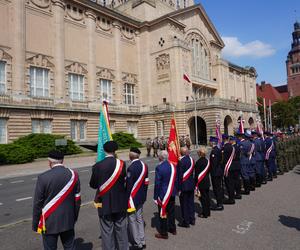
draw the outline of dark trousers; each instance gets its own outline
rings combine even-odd
[[[234,184],[235,184],[234,179],[233,172],[229,172],[227,177],[224,177],[226,189],[228,194],[228,199],[232,201],[234,201],[234,193],[235,195]]]
[[[43,234],[43,240],[44,250],[56,250],[57,248],[58,237],[60,237],[62,244],[65,250],[74,250],[75,248],[74,235],[75,237],[74,229],[73,229],[71,230],[70,230],[56,234]]]
[[[240,196],[241,194],[241,175],[240,170],[235,170],[230,173],[232,177],[234,184],[234,189],[235,195]]]
[[[222,184],[222,180],[223,176],[211,176],[212,185],[214,194],[217,201],[217,205],[223,205],[223,200],[224,196]]]
[[[202,214],[205,216],[210,216],[210,201],[209,188],[205,189],[201,189],[199,190],[201,194],[200,201],[202,208]]]
[[[151,148],[147,148],[147,156],[150,156],[151,150]]]
[[[180,200],[181,214],[183,218],[184,223],[190,224],[190,223],[195,221],[195,216],[194,197],[194,191],[182,191],[179,198]]]
[[[158,207],[160,227],[160,233],[163,235],[167,235],[169,230],[170,233],[176,231],[175,218],[175,197],[171,197],[168,203],[166,208],[167,218],[161,218],[160,216],[160,212],[161,208],[159,205]]]

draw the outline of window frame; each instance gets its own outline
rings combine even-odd
[[[125,83],[124,86],[124,103],[127,105],[135,105],[135,84],[129,83]],[[132,87],[131,91],[129,94],[128,90],[128,87]],[[130,103],[129,101],[130,99]]]
[[[29,67],[30,94],[31,97],[44,98],[49,98],[50,96],[50,82],[49,80],[50,70],[47,68],[31,65]],[[37,92],[38,87],[37,82],[37,70],[42,70],[42,95],[38,95]],[[34,75],[32,78],[31,72],[32,74],[32,69],[34,73]],[[45,72],[47,72],[47,76],[46,77]],[[45,85],[47,82],[47,87],[45,87]],[[46,96],[46,90],[48,91]],[[47,79],[47,81],[44,80]],[[32,90],[33,88],[33,92]]]
[[[76,141],[74,142],[82,141],[86,141],[87,137],[87,121],[85,120],[77,120],[71,119],[70,122],[70,134],[71,140]],[[84,138],[81,138],[81,124],[84,124],[83,131]],[[75,137],[73,139],[72,124],[74,124],[74,133]]]
[[[0,64],[3,63],[4,65],[4,73],[3,71],[4,77],[4,82],[1,82],[0,80],[0,86],[3,84],[4,86],[4,90],[2,93],[1,88],[1,86],[0,89],[0,95],[3,94],[5,94],[7,91],[7,62],[4,60],[0,60]]]
[[[110,103],[114,102],[113,101],[112,96],[113,98],[112,81],[113,80],[102,78],[98,79],[100,80],[100,97],[102,101],[106,100],[107,101]],[[107,89],[109,93],[105,93],[107,94],[107,98],[104,98],[103,83],[106,83],[106,89]],[[111,87],[108,87],[109,86]]]
[[[69,89],[69,94],[70,98],[72,101],[76,101],[83,102],[85,100],[84,93],[84,88],[85,76],[81,74],[73,73],[69,72],[71,73],[68,73]],[[77,92],[78,98],[74,98],[74,92],[73,87],[74,89],[73,80],[73,76],[77,76],[78,81],[77,82]],[[79,82],[79,78],[80,80],[82,76],[82,89]],[[82,99],[81,97],[82,94]]]
[[[36,118],[38,119],[33,118],[35,119],[31,119],[31,132],[35,134],[52,134],[52,120],[50,119],[42,119]],[[49,125],[50,131],[46,132],[45,127],[46,129],[45,124],[45,122],[49,122]],[[36,122],[37,124],[38,132],[34,132],[33,129],[34,128],[33,123]]]
[[[3,125],[4,129],[4,135],[5,137],[3,143],[0,139],[0,144],[7,144],[8,142],[8,119],[1,117],[0,118],[0,122],[3,121],[4,123],[4,127]],[[0,138],[1,140],[1,136]]]

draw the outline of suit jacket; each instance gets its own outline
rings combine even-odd
[[[195,165],[195,178],[194,180],[196,185],[198,181],[198,175],[204,170],[207,165],[208,161],[205,157],[200,157],[197,161]],[[202,180],[198,186],[198,189],[208,189],[210,186],[209,171],[204,178]]]
[[[231,145],[228,141],[228,143],[225,143],[223,147],[223,159],[222,166],[224,170],[225,168],[225,166],[230,158],[233,150],[233,148],[232,143]],[[229,170],[229,171],[233,170],[231,169],[232,165],[231,163]]]
[[[256,156],[256,161],[264,161],[265,159],[265,146],[264,142],[262,138],[256,138],[255,141],[256,149],[256,153],[255,158]]]
[[[162,201],[167,191],[167,190],[171,175],[171,170],[170,163],[167,161],[163,161],[156,167],[155,172],[155,179],[154,194],[154,198],[155,202],[159,197],[161,201]],[[176,172],[174,187],[171,196],[174,197],[176,196],[178,188],[178,176]],[[176,165],[175,168],[176,170]]]
[[[241,140],[240,144],[241,154],[241,163],[242,165],[246,165],[250,164],[249,158],[249,154],[251,147],[251,142],[248,140]]]
[[[127,188],[127,200],[129,199],[132,189],[134,185],[140,176],[142,172],[142,165],[141,160],[137,159],[137,160],[132,161],[131,165],[128,167],[127,172],[126,184]],[[148,184],[145,184],[145,179],[148,178],[148,167],[146,170],[146,174],[144,179],[142,179],[142,183],[140,188],[133,199],[134,204],[136,208],[141,205],[143,205],[146,200],[147,196]]]
[[[116,158],[108,155],[105,159],[95,164],[92,169],[92,175],[90,181],[90,188],[97,189],[96,194],[96,202],[102,203],[102,208],[98,208],[98,212],[100,216],[105,215],[109,215],[117,213],[126,212],[127,210],[127,196],[125,183],[126,173],[126,167],[125,162],[121,173],[118,179],[108,192],[106,192],[103,196],[99,197],[98,193],[100,186],[106,182],[112,175],[115,169],[116,165]]]
[[[186,155],[180,159],[177,166],[179,179],[179,190],[184,192],[185,191],[193,191],[195,187],[194,178],[194,171],[192,171],[192,173],[188,179],[184,182],[183,181],[183,176],[186,171],[190,168],[191,164],[190,156]]]
[[[237,171],[241,170],[240,157],[241,153],[240,146],[239,144],[234,144],[233,146],[235,149],[235,153],[232,163],[232,167],[231,165],[230,171]]]
[[[32,230],[37,231],[39,220],[42,213],[42,208],[57,195],[66,185],[70,180],[72,175],[69,169],[65,168],[62,164],[58,164],[51,169],[39,175],[36,184],[34,199],[33,204],[33,213]],[[45,223],[46,229],[46,234],[58,234],[58,233],[73,229],[78,217],[81,202],[80,199],[76,201],[75,198],[75,194],[80,195],[80,184],[79,177],[73,189],[67,196],[65,199],[50,216],[46,219]]]
[[[275,148],[275,143],[272,138],[268,137],[265,139],[265,152],[267,152],[267,151],[270,147],[272,144],[273,142],[273,147],[270,153],[269,158],[274,158],[276,157]]]
[[[217,176],[223,176],[223,170],[221,165],[222,155],[221,151],[216,145],[212,150],[210,154],[210,162],[211,166],[210,170],[210,174],[212,177]]]

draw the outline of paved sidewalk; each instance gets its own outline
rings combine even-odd
[[[44,172],[47,168],[48,162],[47,157],[42,159],[38,159],[33,162],[29,163],[22,164],[6,165],[0,166],[0,179],[12,178],[21,176],[25,176]],[[80,155],[66,156],[64,162],[66,166],[70,167],[75,169],[84,167],[91,166],[95,163],[97,153],[92,153],[87,155],[84,154]],[[129,149],[121,150],[117,151],[118,157],[123,160],[128,160],[128,155]],[[141,156],[144,157],[146,156],[146,148],[141,148],[141,152],[142,152]]]

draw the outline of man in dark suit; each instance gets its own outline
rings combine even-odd
[[[149,181],[148,176],[148,168],[146,164],[139,159],[141,152],[138,148],[130,148],[129,156],[131,163],[127,170],[127,176],[126,180],[127,186],[128,208],[127,210],[128,216],[128,223],[129,241],[132,248],[137,249],[141,249],[146,248],[145,237],[144,225],[143,212],[143,205],[146,200]]]
[[[194,168],[194,160],[190,157],[188,149],[186,147],[182,147],[180,150],[181,157],[179,161],[177,166],[179,181],[179,188],[180,194],[179,198],[180,200],[181,214],[183,218],[183,222],[179,223],[178,226],[187,228],[191,225],[195,225],[195,218],[194,197],[194,193],[195,185],[193,176]]]
[[[113,249],[128,250],[127,224],[127,219],[126,215],[127,205],[127,197],[125,184],[126,172],[126,167],[125,162],[115,158],[115,152],[118,148],[118,144],[113,141],[108,141],[103,146],[104,150],[106,153],[106,158],[93,166],[92,175],[90,181],[90,187],[97,190],[95,200],[95,206],[97,207],[99,216],[102,240],[102,249],[107,250]]]
[[[155,234],[155,237],[161,239],[168,239],[168,232],[173,233],[171,234],[176,235],[175,214],[175,197],[177,193],[177,174],[176,168],[173,164],[168,161],[168,152],[164,150],[159,153],[159,159],[160,163],[155,170],[155,172],[154,200],[158,206],[159,217],[160,227],[159,233]]]
[[[210,136],[210,144],[212,148],[210,155],[210,165],[211,163],[210,173],[212,184],[214,194],[217,201],[217,205],[216,207],[212,207],[212,210],[219,210],[219,211],[224,209],[223,204],[223,199],[224,197],[222,184],[223,174],[223,170],[221,164],[221,151],[218,147],[218,138]]]
[[[51,151],[48,156],[50,170],[49,170],[38,176],[35,191],[33,206],[33,217],[32,226],[33,230],[41,234],[42,232],[44,249],[47,250],[57,249],[57,245],[58,237],[60,236],[64,249],[72,250],[75,249],[74,236],[74,225],[78,218],[81,200],[80,197],[80,183],[77,172],[63,166],[64,155],[60,152],[56,151]]]

